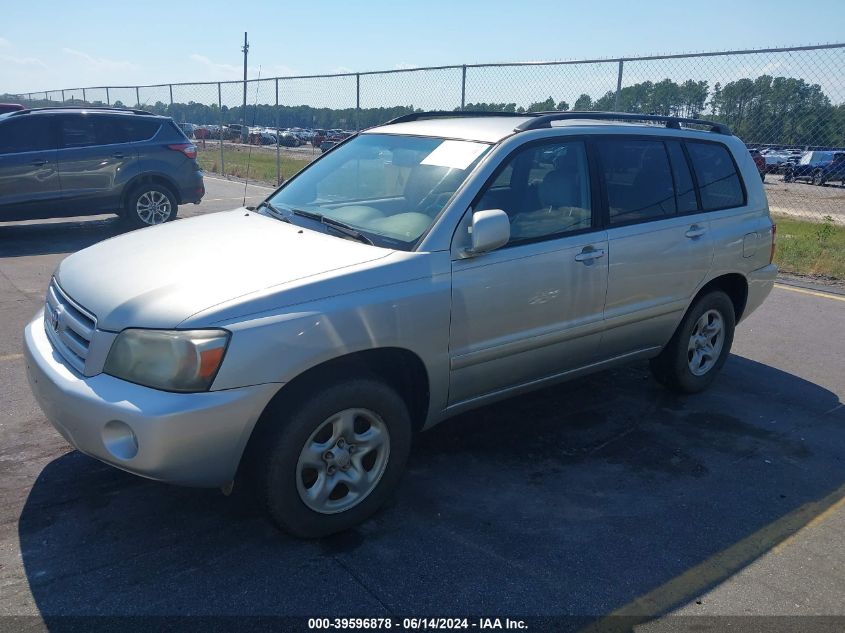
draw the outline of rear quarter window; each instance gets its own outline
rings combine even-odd
[[[742,184],[734,162],[727,147],[719,143],[710,143],[687,141],[686,144],[696,177],[700,193],[702,207],[704,211],[723,209],[742,206],[745,204],[745,196]]]
[[[155,136],[161,126],[161,122],[157,120],[149,119],[134,118],[125,120],[123,123],[127,140],[131,142],[148,140]],[[183,136],[180,130],[178,135]]]

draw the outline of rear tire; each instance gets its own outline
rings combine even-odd
[[[281,529],[297,537],[318,538],[348,529],[364,521],[379,509],[395,490],[405,466],[412,441],[412,425],[405,402],[394,390],[376,379],[363,378],[337,382],[322,387],[313,395],[302,399],[289,410],[267,410],[270,416],[258,441],[253,472],[260,502]]]
[[[657,380],[672,391],[689,394],[700,392],[710,385],[728,357],[734,336],[735,320],[734,306],[728,295],[721,291],[712,291],[696,300],[684,317],[672,338],[660,355],[650,361],[651,370]]]
[[[818,186],[822,186],[825,184],[824,175],[821,170],[816,170],[813,174],[811,182]]]
[[[122,213],[122,217],[126,224],[132,228],[143,228],[171,221],[176,218],[178,210],[177,198],[170,189],[157,183],[137,185],[129,194],[126,199],[126,203]]]

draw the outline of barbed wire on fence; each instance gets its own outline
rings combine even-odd
[[[53,90],[7,95],[31,107],[64,104],[126,106],[172,117],[176,122],[202,125],[200,160],[205,169],[228,176],[245,176],[242,141],[247,137],[228,132],[226,127],[246,123],[275,131],[275,147],[263,147],[251,156],[259,163],[251,173],[270,182],[280,182],[319,154],[316,145],[289,148],[281,129],[355,130],[370,127],[405,113],[422,110],[467,110],[525,112],[552,110],[606,110],[703,118],[725,123],[751,147],[763,150],[770,206],[775,213],[820,219],[829,216],[845,221],[845,181],[830,187],[813,187],[810,183],[837,150],[845,150],[845,43],[808,46],[565,61],[470,64],[247,80],[247,93],[256,99],[243,110],[243,81],[176,83],[140,86],[106,86]]]

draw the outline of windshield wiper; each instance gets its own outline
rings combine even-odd
[[[258,205],[258,209],[263,207],[269,210],[273,215],[273,216],[282,221],[290,223],[290,219],[283,212],[268,201],[264,201]]]
[[[352,238],[370,245],[374,245],[372,240],[351,226],[335,219],[316,213],[299,209],[293,209],[292,214],[317,221],[324,225]]]

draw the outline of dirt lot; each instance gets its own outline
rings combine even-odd
[[[770,209],[773,214],[786,215],[819,221],[826,215],[830,215],[840,225],[845,224],[845,188],[840,183],[817,186],[801,182],[785,183],[780,175],[770,174],[766,176],[765,189],[769,201]]]

